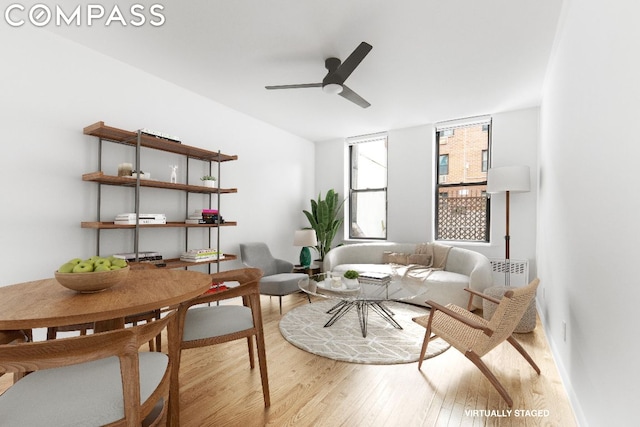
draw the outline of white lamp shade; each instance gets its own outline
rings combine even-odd
[[[311,246],[317,246],[317,239],[316,235],[315,230],[309,229],[303,230],[296,230],[294,236],[294,241],[293,245],[296,246],[306,247]]]
[[[528,166],[508,166],[508,167],[489,168],[487,180],[487,193],[516,192],[526,192],[530,191],[530,170]]]

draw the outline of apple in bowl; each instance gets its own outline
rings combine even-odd
[[[60,266],[58,270],[54,272],[55,279],[63,286],[69,289],[82,293],[90,293],[102,291],[111,287],[123,281],[127,278],[129,271],[129,266],[125,260],[114,258],[92,257],[84,261],[78,258],[76,258]]]

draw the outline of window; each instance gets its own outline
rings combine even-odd
[[[487,173],[489,167],[491,124],[489,117],[478,120],[461,121],[456,123],[441,124],[436,127],[436,136],[437,182],[435,190],[435,230],[436,240],[489,242],[489,224],[490,216],[488,198],[486,193]]]
[[[386,239],[387,232],[387,134],[360,138],[354,138],[347,140],[350,170],[349,186],[349,238],[358,239]]]
[[[439,157],[439,175],[448,175],[449,161],[449,155],[447,154],[441,154]]]

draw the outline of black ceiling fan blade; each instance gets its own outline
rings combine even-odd
[[[343,84],[343,90],[339,95],[363,108],[368,108],[371,104],[349,88]]]
[[[311,83],[307,84],[299,84],[285,85],[265,86],[265,88],[269,90],[280,89],[290,89],[307,88],[311,88],[322,87],[323,83]]]
[[[351,54],[347,59],[342,62],[342,63],[335,72],[340,78],[342,83],[348,78],[355,69],[367,55],[372,49],[372,46],[365,42],[362,42]]]

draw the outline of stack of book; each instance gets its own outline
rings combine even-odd
[[[211,224],[224,223],[224,219],[220,216],[218,210],[208,209],[203,209],[201,210],[197,210],[186,219],[184,223],[191,224]]]
[[[136,213],[123,213],[119,214],[115,217],[114,224],[119,225],[136,225],[136,217],[138,217],[138,224],[166,224],[166,218],[165,214],[142,214],[136,215]]]
[[[158,261],[163,259],[162,255],[157,252],[145,251],[143,252],[138,252],[138,261]],[[124,259],[128,262],[133,262],[136,258],[136,253],[118,253],[113,255],[116,258]]]
[[[358,280],[363,283],[380,284],[388,284],[391,280],[391,275],[384,273],[368,272],[366,273],[360,273]]]
[[[225,258],[223,254],[212,248],[208,248],[206,249],[196,249],[190,250],[183,252],[180,258],[181,261],[192,262],[205,262],[212,261]]]

